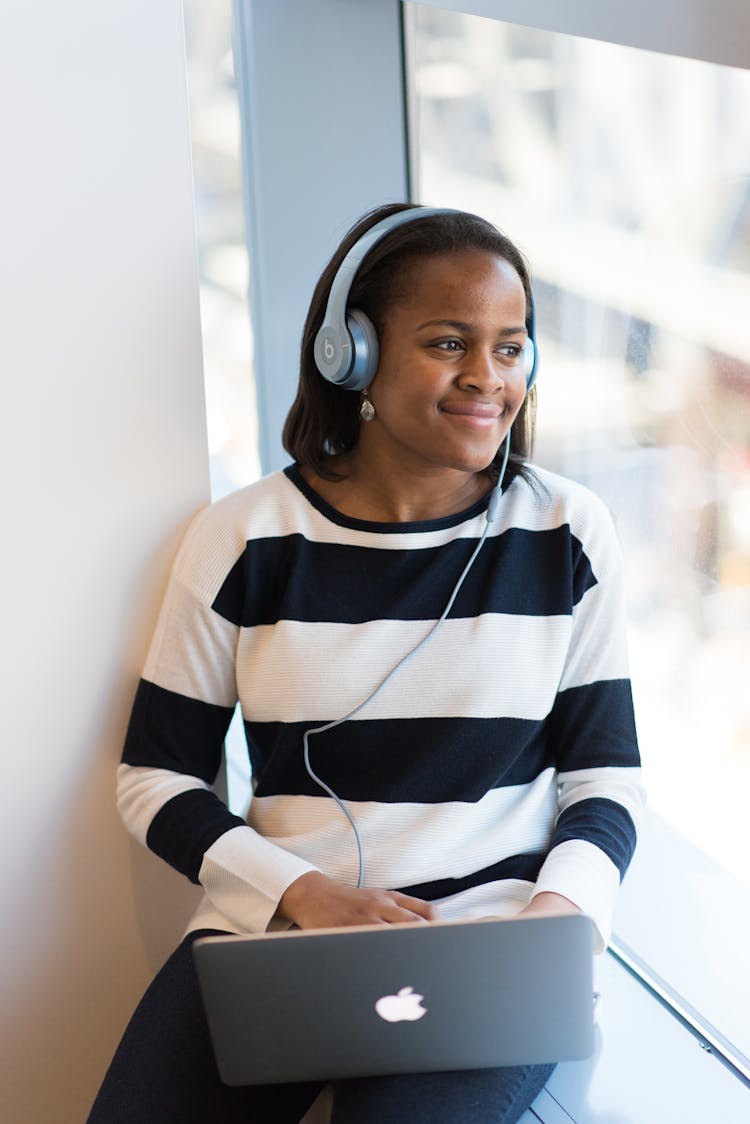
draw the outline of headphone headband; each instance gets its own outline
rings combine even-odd
[[[363,259],[382,238],[401,225],[433,216],[464,213],[452,208],[410,207],[379,220],[358,239],[344,257],[331,284],[323,322],[314,340],[314,359],[319,372],[328,381],[344,389],[363,390],[369,385],[376,373],[378,364],[378,343],[374,325],[361,310],[347,308],[349,293]],[[528,391],[536,379],[537,360],[534,331],[534,306],[531,298],[526,323],[529,337],[523,350]]]

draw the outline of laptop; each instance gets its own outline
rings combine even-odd
[[[547,918],[442,922],[318,930],[296,930],[247,936],[215,936],[196,939],[193,953],[220,1076],[230,1086],[554,1062],[586,1058],[593,1052],[592,922],[581,914]]]

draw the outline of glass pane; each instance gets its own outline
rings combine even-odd
[[[255,386],[253,376],[251,325],[248,300],[248,264],[242,196],[239,105],[233,72],[231,0],[185,0],[184,7],[199,276],[204,372],[212,500],[217,499],[260,477]],[[250,796],[247,749],[241,722],[235,713],[225,744],[226,775],[224,779],[228,804],[233,812],[244,815]]]
[[[414,176],[419,202],[472,209],[499,224],[527,253],[535,280],[540,356],[537,462],[589,485],[607,501],[616,518],[627,568],[631,662],[640,738],[651,807],[685,844],[685,870],[695,846],[706,859],[700,875],[732,887],[735,942],[750,940],[750,818],[746,812],[750,774],[750,73],[409,4],[410,68]],[[750,1054],[746,997],[736,1033]],[[694,995],[699,975],[693,962],[685,972]],[[711,1005],[710,988],[704,988],[697,1006]]]
[[[248,292],[248,265],[242,200],[239,109],[232,62],[231,0],[184,0],[191,135],[194,178],[202,328],[212,497],[216,499],[260,476]]]

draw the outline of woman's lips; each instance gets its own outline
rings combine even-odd
[[[440,408],[442,412],[459,421],[478,428],[490,427],[496,423],[504,411],[495,404],[475,402],[477,403],[453,403],[443,404]]]

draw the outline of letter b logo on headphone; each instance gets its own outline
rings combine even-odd
[[[340,332],[333,327],[324,324],[316,337],[314,345],[314,358],[319,371],[328,381],[340,384],[340,370],[346,371],[351,365],[351,345],[348,335],[342,339]]]
[[[332,282],[323,323],[314,341],[314,359],[319,372],[325,379],[342,388],[357,391],[365,389],[372,381],[378,368],[378,343],[374,325],[361,310],[347,308],[348,295],[361,262],[373,246],[390,231],[406,223],[435,216],[461,213],[453,209],[413,207],[396,213],[381,220],[363,234],[345,256]],[[534,310],[532,301],[527,320],[529,339],[523,351],[527,390],[535,383],[537,365],[537,355],[534,340]]]

